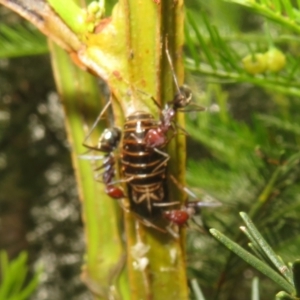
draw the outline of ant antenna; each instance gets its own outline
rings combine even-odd
[[[108,102],[107,102],[98,116],[90,129],[83,142],[84,144],[87,140],[91,135],[95,128],[99,122],[103,115],[111,104],[111,97]]]
[[[218,207],[222,205],[220,202],[212,202],[194,201],[187,201],[186,204],[187,207]],[[191,190],[179,183],[173,175],[170,175],[171,178],[174,183],[183,191],[188,195],[197,200],[198,198]]]
[[[144,94],[146,96],[150,97],[151,99],[157,107],[161,110],[162,108],[161,106],[157,101],[152,95],[145,92],[139,89],[135,89],[142,94]]]
[[[166,36],[165,45],[166,49],[165,49],[167,57],[170,67],[171,71],[172,71],[172,75],[174,82],[176,86],[177,91],[181,96],[182,94],[182,93],[180,89],[179,85],[175,72],[174,68],[170,54],[168,46],[168,39]]]

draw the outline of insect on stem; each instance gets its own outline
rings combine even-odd
[[[165,48],[166,55],[168,60],[172,75],[177,91],[177,93],[182,94],[180,88],[176,75],[174,67],[172,61],[171,56],[169,50],[168,43],[168,39],[166,36],[165,43],[166,50]]]
[[[162,232],[170,232],[169,227],[175,224],[179,226],[185,225],[191,214],[199,205],[194,204],[199,202],[186,202],[184,206],[176,199],[169,199],[167,184],[167,164],[171,156],[163,149],[178,132],[177,128],[184,132],[186,132],[176,124],[175,119],[177,111],[184,111],[184,108],[189,105],[192,97],[190,89],[185,86],[179,86],[166,39],[166,48],[165,52],[169,63],[172,75],[177,91],[172,100],[166,103],[163,109],[153,96],[149,96],[159,110],[159,120],[155,119],[153,115],[145,111],[139,110],[129,113],[126,117],[123,129],[121,130],[115,127],[105,129],[100,138],[97,146],[93,147],[86,145],[85,143],[101,118],[111,103],[111,100],[107,103],[97,118],[84,141],[84,145],[91,150],[96,150],[104,152],[103,165],[99,168],[103,170],[102,176],[102,180],[106,187],[106,193],[114,199],[119,199],[126,196],[123,191],[117,184],[122,183],[126,184],[129,201],[129,207],[125,210],[130,210],[139,220],[142,224],[153,227]],[[115,181],[115,170],[116,158],[113,151],[120,146],[121,159],[120,157],[120,165],[121,169],[120,180]],[[186,193],[195,198],[196,196],[181,186],[180,186]],[[144,91],[139,91],[146,95]]]
[[[89,131],[85,137],[84,142],[83,140],[83,144],[85,147],[85,143],[91,135],[94,130],[98,124],[100,120],[104,114],[111,104],[111,99],[109,99],[109,100],[105,105],[99,114]]]

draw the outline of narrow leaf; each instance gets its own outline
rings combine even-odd
[[[199,57],[199,53],[197,53],[197,48],[196,50],[195,44],[192,40],[191,35],[190,37],[190,32],[189,28],[185,28],[185,34],[186,44],[195,62],[196,66],[199,66],[200,62]]]
[[[299,299],[283,291],[282,291],[276,294],[276,300],[297,300]]]
[[[22,56],[43,54],[48,52],[48,48],[47,46],[45,37],[41,33],[35,29],[23,24],[21,25],[8,26],[3,23],[0,27],[0,58],[3,57],[7,58],[14,57],[18,57]]]
[[[237,244],[232,241],[218,231],[214,229],[210,229],[211,234],[217,239],[221,242],[230,250],[239,256],[249,264],[267,276],[283,288],[290,293],[293,293],[294,291],[293,285],[291,284],[267,265],[245,250]]]
[[[258,300],[260,299],[259,294],[259,281],[258,277],[254,277],[252,281],[252,295],[251,300]]]
[[[295,16],[293,10],[294,9],[292,5],[291,1],[282,0],[282,3],[285,9],[285,12],[290,19],[293,20],[295,19]]]
[[[23,287],[25,282],[26,276],[28,271],[27,268],[27,253],[25,252],[21,252],[18,257],[18,258],[13,261],[16,263],[16,272],[15,274],[11,274],[14,279],[14,283],[12,286],[10,295],[12,296],[14,295],[18,295]]]
[[[203,51],[208,61],[214,70],[215,68],[216,70],[216,65],[214,60],[211,54],[211,50],[208,47],[206,42],[205,42],[203,37],[199,30],[197,25],[193,18],[193,17],[188,11],[187,13],[187,18],[189,23],[192,27],[195,33],[199,43],[201,47],[201,51]],[[202,17],[202,14],[201,15]]]
[[[293,276],[293,280],[296,291],[296,297],[300,297],[300,260],[296,260],[293,264],[292,266]]]
[[[253,223],[247,215],[246,213],[241,212],[240,214],[251,234],[269,259],[270,259],[279,272],[292,284],[293,283],[291,271],[288,266],[287,266],[280,260],[278,258],[276,254],[269,245],[264,239],[261,235],[256,228]]]
[[[191,281],[191,285],[195,296],[196,300],[205,300],[205,298],[198,283],[196,279],[192,279]]]

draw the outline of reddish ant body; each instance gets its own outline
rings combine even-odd
[[[218,204],[209,203],[205,203],[201,201],[186,201],[185,205],[181,209],[177,209],[169,210],[163,212],[163,216],[170,221],[170,222],[179,226],[181,226],[185,225],[190,218],[194,215],[200,212],[200,207],[203,206],[217,206]]]
[[[178,89],[178,91],[173,100],[168,102],[165,107],[161,112],[160,121],[156,129],[150,129],[147,133],[145,137],[146,146],[150,148],[161,147],[168,143],[167,134],[171,127],[174,131],[175,129],[173,122],[177,111],[182,111],[182,108],[186,107],[189,104],[192,97],[192,94],[189,88],[185,86],[183,86]],[[153,99],[156,105],[161,109],[160,105]]]

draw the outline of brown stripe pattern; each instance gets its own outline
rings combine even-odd
[[[140,111],[138,111],[127,117],[125,122],[123,132],[122,155],[122,167],[123,179],[127,181],[131,210],[133,211],[142,217],[148,218],[152,218],[159,214],[160,215],[163,210],[159,207],[155,206],[155,204],[166,201],[166,163],[162,163],[167,159],[162,154],[158,153],[152,148],[147,148],[145,142],[145,136],[150,129],[156,129],[158,126],[158,122],[151,114]]]

